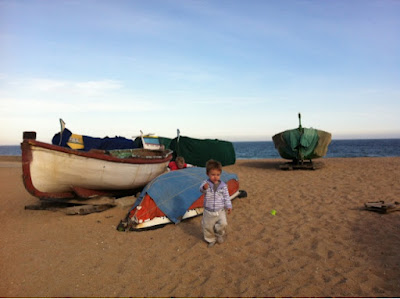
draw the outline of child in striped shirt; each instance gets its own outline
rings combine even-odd
[[[202,223],[203,232],[205,241],[208,242],[208,247],[212,247],[216,243],[223,244],[227,225],[226,210],[229,215],[232,210],[232,206],[227,186],[220,178],[222,171],[222,166],[220,162],[213,160],[209,160],[206,164],[206,171],[209,178],[201,184],[200,191],[205,194],[204,205],[204,209]]]

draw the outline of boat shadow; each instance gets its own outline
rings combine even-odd
[[[250,160],[252,161],[248,161],[241,163],[241,166],[249,167],[253,168],[262,169],[280,169],[280,165],[284,164],[286,162],[283,160]]]
[[[274,169],[282,171],[283,170],[288,170],[283,167],[292,163],[288,160],[278,159],[276,160],[255,160],[247,161],[242,163],[241,166],[260,169]],[[307,167],[301,168],[303,167],[298,167],[298,169],[305,169],[310,170],[308,169],[316,170],[321,169],[325,167],[324,163],[320,161],[315,162],[314,160],[312,164],[313,168]]]

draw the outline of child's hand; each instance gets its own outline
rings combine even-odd
[[[232,212],[232,208],[228,208],[227,211],[228,215]]]
[[[209,184],[207,183],[203,185],[203,189],[206,190],[209,188]]]

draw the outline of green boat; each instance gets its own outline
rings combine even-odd
[[[228,141],[213,139],[197,139],[180,135],[179,128],[177,131],[177,137],[172,139],[165,137],[155,136],[151,134],[143,135],[136,138],[134,142],[137,148],[153,146],[155,150],[161,146],[165,148],[173,151],[173,159],[174,161],[178,155],[184,157],[185,162],[200,167],[205,167],[208,160],[212,159],[217,160],[224,166],[236,164],[236,154],[232,143]]]
[[[278,151],[281,157],[285,159],[293,160],[294,163],[301,163],[305,160],[311,160],[325,156],[328,150],[328,146],[331,141],[331,133],[311,128],[303,128],[301,124],[301,113],[298,114],[299,120],[299,128],[288,130],[277,134],[272,137],[275,147]]]
[[[208,160],[211,159],[217,160],[224,166],[236,164],[236,154],[232,143],[228,141],[213,139],[198,139],[180,135],[179,128],[178,130],[177,137],[171,140],[169,144],[164,147],[173,150],[174,154],[173,161],[178,156],[184,157],[186,163],[201,167],[205,167]],[[165,140],[160,141],[165,143]]]

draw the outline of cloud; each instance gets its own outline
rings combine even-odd
[[[67,87],[68,83],[68,82],[64,81],[60,81],[48,79],[31,79],[33,80],[28,80],[24,85],[23,81],[21,86],[23,89],[25,84],[25,88],[28,88],[34,91],[41,91],[45,92],[52,91],[56,91]]]
[[[244,106],[246,107],[250,105],[264,104],[269,102],[269,100],[258,97],[204,97],[204,99],[200,98],[194,99],[192,99],[191,103],[196,104],[209,105],[207,104],[214,105],[220,105],[218,104],[227,105],[231,105],[234,103],[237,109],[237,106]]]
[[[19,79],[5,81],[6,77],[0,78],[0,86],[4,86],[0,92],[0,114],[9,115],[31,114],[34,110],[36,114],[58,113],[61,111],[66,112],[78,112],[83,113],[88,112],[92,113],[97,112],[130,112],[147,111],[164,109],[165,107],[145,96],[136,95],[126,91],[122,82],[108,79],[104,80],[77,81],[59,80],[41,78]]]
[[[70,92],[76,94],[91,95],[95,95],[110,91],[117,90],[121,89],[123,86],[121,82],[113,80],[84,81],[80,82],[69,81],[38,78],[33,79],[23,80],[19,83],[22,88],[26,88],[31,90],[34,92]]]
[[[2,98],[0,106],[0,114],[4,116],[7,115],[36,115],[40,114],[45,115],[56,113],[67,113],[71,112],[78,113],[88,113],[92,114],[98,112],[106,112],[111,113],[118,112],[123,113],[160,110],[160,106],[147,102],[139,101],[132,105],[126,105],[120,104],[110,101],[109,103],[103,102],[95,103],[83,102],[77,103],[61,102],[37,99],[24,99]]]
[[[91,81],[81,82],[75,83],[72,87],[78,88],[78,92],[80,92],[84,94],[92,95],[101,94],[105,92],[117,90],[120,90],[123,86],[121,82],[112,80],[104,80],[100,81]]]

